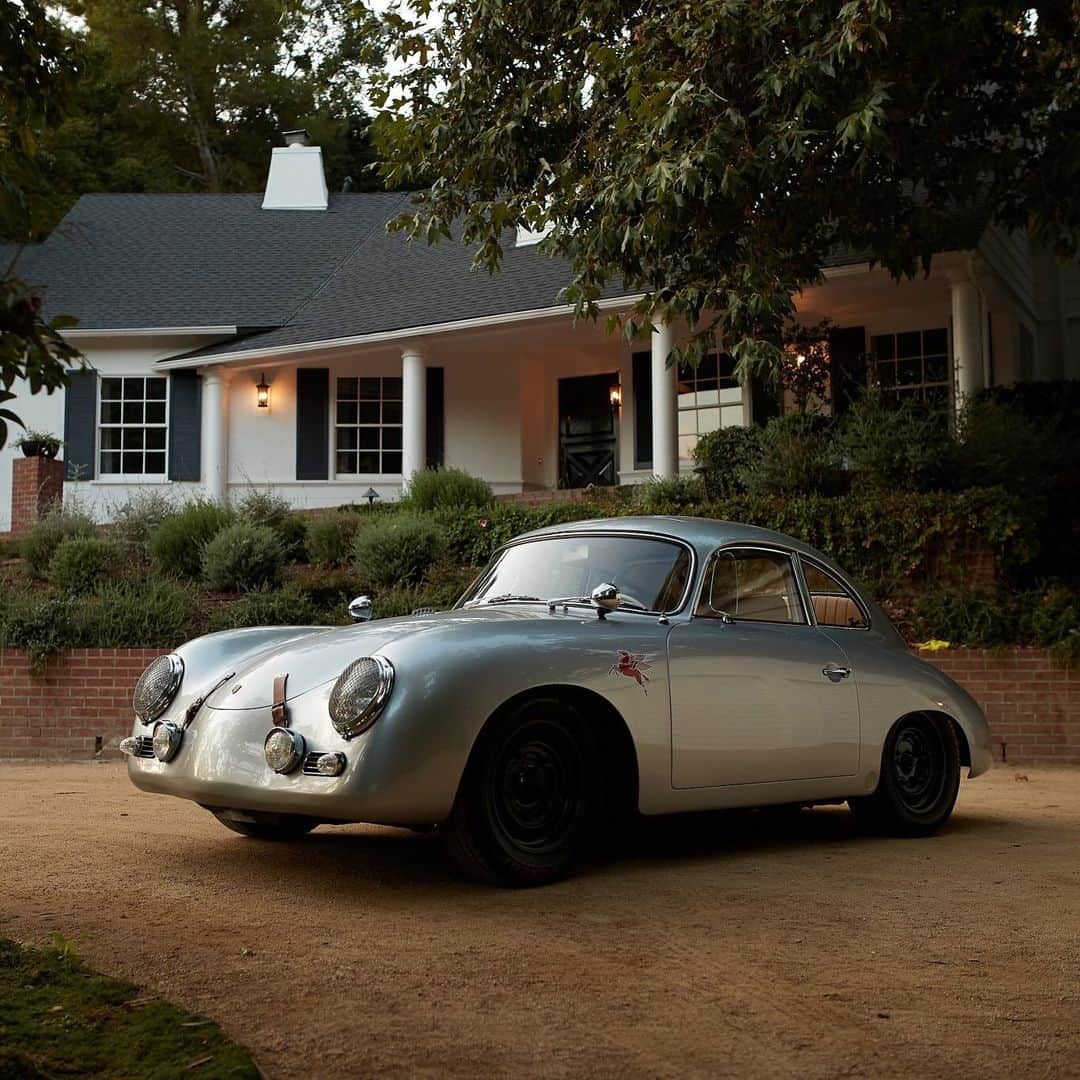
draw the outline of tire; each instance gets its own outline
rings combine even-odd
[[[232,831],[251,838],[276,841],[293,841],[301,839],[321,823],[316,819],[298,815],[278,814],[262,812],[236,812],[212,810],[214,817],[223,825]]]
[[[595,803],[595,754],[579,713],[556,698],[536,698],[521,704],[497,719],[482,733],[467,766],[450,818],[438,832],[450,854],[467,875],[487,883],[524,887],[546,884],[568,875],[589,837]]]
[[[869,831],[895,836],[919,837],[933,835],[949,819],[956,801],[960,779],[960,757],[955,732],[951,723],[923,714],[913,714],[898,721],[890,731],[883,750],[881,773],[877,790],[871,796],[849,800],[849,805],[859,824]]]

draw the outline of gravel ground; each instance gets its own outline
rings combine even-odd
[[[218,1020],[252,1051],[267,1076],[607,1077],[768,1076],[1080,1076],[1080,770],[1003,768],[964,786],[951,827],[929,841],[860,838],[843,808],[821,808],[784,823],[742,813],[653,822],[629,855],[589,866],[575,880],[534,891],[497,891],[459,881],[431,839],[374,827],[322,828],[305,841],[278,847],[234,836],[193,804],[135,792],[117,764],[0,765],[0,932],[35,942],[54,930],[76,938],[86,959]]]

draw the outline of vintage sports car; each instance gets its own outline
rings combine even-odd
[[[349,606],[360,626],[252,628],[203,636],[152,662],[134,689],[134,733],[120,744],[138,788],[195,800],[235,831],[259,838],[298,838],[321,823],[370,822],[437,830],[464,868],[486,880],[522,885],[546,883],[568,872],[590,836],[629,817],[719,808],[847,802],[863,824],[889,834],[921,837],[939,828],[953,811],[962,767],[974,778],[992,764],[987,724],[973,698],[940,671],[911,655],[885,615],[830,560],[796,540],[754,527],[702,519],[643,517],[573,523],[529,533],[502,547],[452,610],[373,622],[367,597]]]

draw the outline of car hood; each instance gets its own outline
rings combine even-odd
[[[445,612],[372,621],[343,628],[313,630],[247,657],[231,666],[227,665],[221,671],[222,677],[233,669],[236,674],[209,697],[206,704],[215,709],[247,709],[264,708],[272,704],[274,679],[281,674],[287,674],[286,698],[291,699],[335,679],[348,664],[361,657],[372,655],[401,638],[426,633],[468,633],[469,628],[494,624],[559,618],[542,605],[516,605],[485,608],[459,609]]]

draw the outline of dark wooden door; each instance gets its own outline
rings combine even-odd
[[[559,486],[563,488],[582,488],[590,485],[609,486],[617,483],[615,414],[610,401],[610,389],[619,381],[616,373],[603,375],[566,378],[559,380]]]

